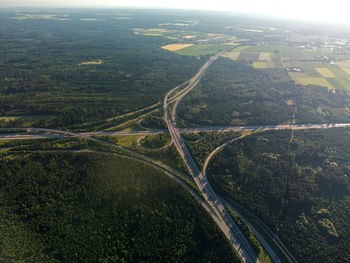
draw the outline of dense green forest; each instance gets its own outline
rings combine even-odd
[[[215,132],[202,132],[198,133],[186,133],[182,135],[186,142],[186,146],[187,146],[194,159],[199,167],[203,167],[205,161],[208,156],[214,149],[227,141],[236,137],[238,137],[242,134],[238,132],[227,132],[223,133]]]
[[[350,238],[349,234],[350,224],[350,184],[349,180],[350,170],[350,129],[339,129],[300,131],[295,131],[293,135],[291,131],[267,132],[248,136],[227,146],[212,159],[208,172],[210,181],[215,191],[226,198],[235,200],[254,213],[274,229],[299,262],[350,262]]]
[[[143,119],[141,123],[142,126],[148,128],[162,129],[166,129],[167,127],[167,126],[164,119],[164,114],[163,109],[160,109],[155,112],[148,115],[144,118]]]
[[[199,59],[192,57],[183,57],[161,49],[162,45],[172,42],[168,39],[160,37],[135,35],[132,28],[141,27],[156,27],[165,17],[152,18],[148,13],[132,14],[132,19],[117,19],[121,12],[75,11],[66,10],[55,14],[59,19],[15,19],[29,12],[0,12],[0,19],[0,69],[0,116],[19,116],[23,118],[12,120],[0,120],[2,126],[12,126],[31,125],[32,121],[39,126],[57,126],[64,127],[89,121],[114,116],[159,102],[166,91],[190,78],[203,63],[204,59]],[[81,64],[98,61],[102,64]],[[36,12],[37,17],[41,14],[45,17],[45,12]]]
[[[144,164],[125,158],[84,153],[77,154],[65,153],[46,154],[38,153],[23,155],[1,155],[0,160],[0,234],[1,238],[0,255],[0,262],[240,262],[229,243],[208,215],[183,188],[160,172]]]
[[[208,125],[263,125],[287,123],[291,123],[295,114],[296,123],[348,122],[350,114],[350,96],[348,92],[343,90],[338,90],[334,93],[328,91],[326,87],[310,86],[306,87],[294,84],[283,69],[254,69],[248,62],[231,60],[222,58],[213,63],[203,79],[195,89],[185,97],[178,110],[179,117],[183,119],[186,125],[190,126],[195,124]],[[293,101],[292,105],[288,105],[288,101]]]

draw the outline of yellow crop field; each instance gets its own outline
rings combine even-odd
[[[101,60],[97,60],[99,61],[89,61],[83,62],[79,65],[99,65],[103,63],[103,61]]]
[[[159,32],[163,33],[169,31],[167,29],[157,28],[150,28],[152,29],[148,29],[144,31],[153,32]]]
[[[170,44],[168,45],[162,46],[162,50],[163,49],[170,51],[176,51],[189,47],[194,45],[192,44]]]
[[[327,68],[315,68],[315,69],[322,77],[327,78],[336,78],[335,74]]]
[[[21,117],[13,117],[7,116],[9,117],[0,117],[0,121],[2,121],[6,122],[13,121],[20,118]]]
[[[158,33],[143,33],[144,36],[162,36],[162,34]]]
[[[271,61],[271,53],[267,52],[260,52],[259,55],[259,60],[266,61]]]
[[[291,100],[286,100],[285,103],[289,106],[294,106],[295,105],[294,100],[290,99]]]
[[[265,62],[259,62],[255,61],[254,63],[253,61],[253,67],[257,69],[263,69],[267,68],[267,66]]]
[[[80,21],[99,21],[99,19],[97,18],[84,18],[80,19]]]
[[[195,36],[189,35],[188,36],[184,36],[183,38],[188,39],[195,38]]]
[[[14,19],[20,20],[31,19],[45,19],[62,20],[68,20],[68,15],[61,15],[58,17],[57,15],[49,14],[24,14],[22,15],[18,15],[14,17],[11,18]]]
[[[303,78],[297,78],[296,81],[297,82],[300,84],[305,85],[312,85],[325,86],[329,89],[334,89],[334,88],[327,80],[323,78],[311,77],[307,77]]]

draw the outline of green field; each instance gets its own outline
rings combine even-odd
[[[227,52],[222,55],[222,57],[225,57],[235,61],[236,60],[237,60],[240,54],[240,52],[229,51],[231,52]]]
[[[223,57],[230,58],[232,60],[237,60],[240,55],[240,51],[241,52],[248,48],[250,46],[241,46],[237,47],[229,51],[224,53],[222,56]]]
[[[334,88],[327,80],[323,78],[311,77],[308,77],[304,78],[298,78],[297,77],[296,82],[303,85],[311,85],[324,86],[328,88],[329,89],[334,89]]]
[[[327,68],[315,68],[315,69],[322,77],[327,78],[334,78],[336,77],[334,73]]]
[[[252,66],[255,68],[260,69],[273,68],[277,66],[277,67],[281,67],[280,57],[277,55],[273,53],[269,52],[260,52],[260,48],[259,50],[258,47],[246,46],[239,46],[224,54],[222,56],[230,59],[234,61],[237,60],[241,60],[252,61]]]
[[[332,65],[323,63],[318,61],[312,62],[288,61],[290,62],[284,62],[284,67],[299,67],[303,69],[304,73],[289,72],[289,76],[295,81],[303,85],[319,85],[326,86],[330,89],[339,89],[350,90],[350,85],[349,76],[343,68],[338,67],[338,65]]]
[[[231,46],[223,44],[222,44],[199,44],[179,50],[175,52],[175,53],[179,55],[190,56],[202,56],[215,54],[220,51],[227,49]]]

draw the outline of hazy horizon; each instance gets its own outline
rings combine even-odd
[[[151,0],[146,1],[144,0],[102,0],[98,1],[94,0],[54,0],[50,1],[44,0],[19,0],[14,2],[13,0],[2,0],[0,3],[0,8],[18,7],[49,8],[65,8],[116,8],[120,7],[125,8],[156,8],[179,9],[201,10],[222,11],[246,14],[255,14],[279,18],[336,23],[350,24],[350,18],[347,13],[347,2],[340,0],[334,0],[331,2],[322,2],[315,0],[304,1],[300,0],[296,0],[292,2],[286,2],[275,0],[268,0],[264,1],[254,0],[250,0],[240,3],[232,2],[224,0],[218,0],[214,2],[210,1],[188,0],[179,0],[175,2],[171,1]]]

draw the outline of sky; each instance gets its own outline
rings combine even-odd
[[[213,10],[224,11],[229,11],[241,13],[260,14],[277,17],[281,17],[302,20],[321,21],[343,23],[350,24],[350,17],[349,13],[350,5],[350,1],[346,0],[239,0],[158,0],[0,0],[0,7],[74,7],[97,7],[101,8],[112,7],[137,7],[160,8],[195,9]]]

